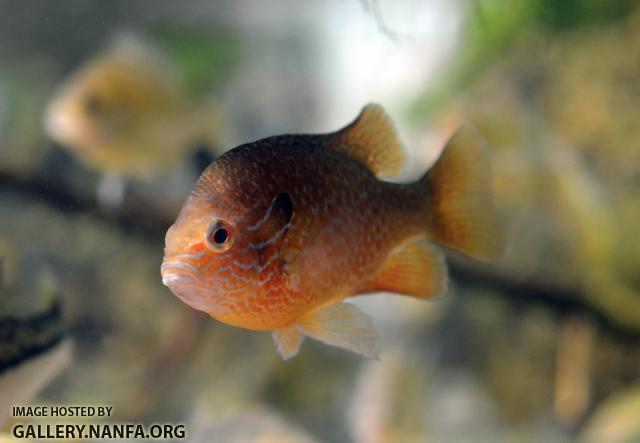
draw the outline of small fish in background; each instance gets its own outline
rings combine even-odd
[[[120,177],[149,178],[169,171],[193,150],[206,146],[216,146],[219,127],[219,112],[210,99],[197,100],[190,95],[176,67],[162,51],[143,39],[129,34],[122,34],[115,38],[104,52],[91,59],[68,79],[49,103],[45,115],[45,127],[50,137],[65,148],[87,167],[105,173],[107,178],[103,184],[104,193],[123,194],[124,186]]]
[[[337,132],[317,135],[285,135],[271,137],[237,147],[221,156],[205,170],[166,236],[165,255],[161,270],[163,281],[182,301],[222,322],[251,330],[271,330],[279,353],[285,360],[296,355],[305,336],[370,357],[377,355],[380,346],[370,318],[352,304],[343,302],[346,297],[377,292],[390,292],[425,298],[447,291],[447,272],[443,254],[434,244],[451,248],[484,262],[498,258],[502,249],[502,233],[493,201],[489,155],[483,139],[473,127],[464,126],[455,133],[432,168],[418,181],[404,185],[379,179],[396,175],[405,164],[405,155],[389,117],[379,105],[367,105],[355,121]]]
[[[135,177],[153,175],[171,168],[190,149],[215,140],[218,115],[216,108],[208,101],[199,102],[190,97],[176,67],[160,50],[149,43],[131,35],[121,35],[114,39],[106,51],[90,60],[67,80],[48,105],[45,118],[46,128],[50,136],[88,166],[99,171],[116,172]]]
[[[0,260],[0,430],[10,417],[11,406],[31,401],[57,375],[69,364],[72,358],[72,340],[65,336],[62,314],[61,302],[50,274],[38,257],[28,256],[22,262],[23,274],[20,280],[20,284],[4,285],[2,275],[3,266]],[[27,275],[29,279],[24,281]]]

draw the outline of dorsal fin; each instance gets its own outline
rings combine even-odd
[[[118,60],[126,63],[126,66],[133,66],[145,73],[152,73],[153,77],[161,80],[172,86],[180,83],[180,74],[178,68],[165,51],[155,45],[151,40],[134,33],[123,31],[115,34],[111,39],[106,52],[111,60]]]
[[[400,143],[394,126],[390,118],[381,106],[377,104],[367,104],[357,118],[349,125],[329,136],[330,146],[343,152],[365,165],[377,176],[392,177],[398,174],[405,164],[406,154]]]

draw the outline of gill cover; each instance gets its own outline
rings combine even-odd
[[[251,233],[254,240],[253,246],[257,253],[261,266],[265,263],[272,254],[273,249],[277,249],[281,246],[286,233],[289,230],[294,213],[292,197],[287,193],[283,192],[275,196],[263,217],[254,224],[246,228]]]

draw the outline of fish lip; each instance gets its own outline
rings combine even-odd
[[[50,104],[45,114],[45,127],[48,133],[54,138],[66,143],[70,137],[69,138],[69,133],[73,133],[73,126],[71,122],[71,118],[65,113],[58,110]]]
[[[185,303],[194,309],[208,313],[219,309],[217,300],[206,293],[205,284],[205,280],[200,271],[194,264],[178,259],[164,260],[161,266],[162,283],[170,289],[172,293]]]
[[[76,151],[80,152],[94,150],[89,147],[96,144],[91,141],[96,139],[96,136],[90,128],[78,122],[73,122],[73,117],[62,111],[48,111],[45,117],[45,128],[50,137],[70,151]]]
[[[178,284],[185,279],[185,277],[181,275],[174,273],[162,273],[162,281],[163,285],[169,288],[175,287]]]
[[[164,285],[170,288],[175,287],[176,284],[182,283],[189,281],[198,280],[201,276],[200,270],[193,264],[183,260],[177,259],[172,260],[164,260],[161,266],[161,271],[162,281]]]

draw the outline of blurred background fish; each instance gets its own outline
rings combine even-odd
[[[126,178],[151,179],[172,172],[196,151],[210,160],[214,158],[221,131],[220,115],[212,97],[205,94],[197,98],[190,92],[180,71],[168,54],[145,38],[129,33],[118,33],[111,41],[106,49],[89,60],[66,80],[47,106],[44,119],[47,132],[52,139],[68,150],[72,155],[86,166],[104,174],[98,190],[98,197],[105,207],[119,207],[124,197]]]
[[[147,176],[160,173],[175,165],[188,152],[202,146],[217,146],[216,137],[220,129],[217,108],[206,98],[196,99],[190,96],[177,68],[164,53],[150,43],[129,33],[116,36],[106,50],[91,59],[68,79],[51,101],[46,110],[45,122],[48,134],[90,168],[133,176]]]

